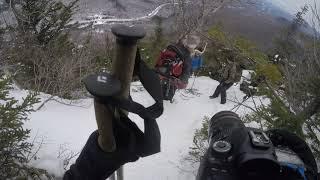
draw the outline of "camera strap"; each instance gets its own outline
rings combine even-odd
[[[290,163],[285,163],[280,165],[282,165],[282,167],[284,166],[291,169],[292,170],[296,173],[302,178],[304,179],[302,180],[308,180],[305,173],[305,167]]]

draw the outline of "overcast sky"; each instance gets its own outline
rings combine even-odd
[[[319,14],[320,12],[320,0],[270,0],[273,4],[278,6],[291,14],[295,14],[306,4],[310,6],[311,4],[313,7],[314,3],[316,3],[318,7],[317,7]],[[311,21],[312,17],[311,9],[309,7],[309,11],[306,16],[306,19],[309,23],[311,26],[312,19]],[[320,29],[320,27],[316,28],[319,29]]]

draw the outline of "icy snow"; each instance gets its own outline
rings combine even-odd
[[[158,14],[159,11],[166,6],[171,5],[171,3],[164,3],[155,8],[153,11],[144,16],[139,17],[127,18],[116,18],[113,16],[109,17],[111,16],[100,14],[96,14],[92,16],[90,16],[85,20],[80,21],[81,25],[83,23],[88,23],[93,22],[93,25],[98,25],[110,23],[116,23],[114,22],[121,23],[126,22],[139,21],[149,19],[153,17]]]
[[[225,110],[231,110],[236,104],[230,101],[223,105],[220,104],[220,97],[215,99],[208,99],[218,84],[218,82],[206,77],[200,77],[189,79],[189,87],[195,82],[193,87],[195,93],[191,94],[184,90],[180,90],[176,93],[173,104],[165,100],[164,105],[165,109],[162,116],[157,119],[161,132],[162,137],[161,142],[161,152],[155,155],[140,159],[136,162],[126,164],[124,168],[125,179],[136,180],[146,179],[149,180],[194,180],[197,167],[192,167],[182,159],[187,155],[189,148],[192,144],[194,130],[200,127],[204,116],[211,116],[220,111]],[[26,123],[26,127],[32,129],[30,141],[34,141],[39,144],[43,141],[41,148],[36,159],[31,164],[36,167],[43,168],[58,177],[62,176],[64,172],[64,159],[74,153],[80,152],[90,134],[97,128],[95,118],[93,103],[93,99],[85,99],[75,103],[71,106],[62,104],[55,101],[50,101],[40,110],[30,115],[31,120]],[[146,106],[153,104],[153,100],[143,88],[140,82],[133,82],[131,89],[131,94],[134,100]],[[239,85],[235,85],[230,88],[227,93],[229,99],[241,101],[244,95],[239,89]],[[130,118],[137,123],[137,124],[143,130],[143,122],[137,115],[129,114]],[[25,97],[26,91],[16,89],[12,93],[17,97]],[[240,108],[236,111],[241,115],[249,112],[248,109]],[[41,94],[42,101],[46,99],[48,95]],[[248,106],[253,106],[252,102],[248,102]],[[244,76],[248,76],[248,72],[245,72]],[[75,161],[74,157],[71,161],[71,163]],[[65,99],[64,103],[69,103]]]

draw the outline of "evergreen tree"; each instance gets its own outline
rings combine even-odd
[[[162,18],[157,16],[156,15],[153,19],[155,23],[154,33],[153,36],[140,43],[142,48],[142,55],[144,58],[147,64],[151,67],[153,67],[156,61],[159,56],[159,53],[164,49],[165,49],[168,44],[168,40],[166,38],[164,33],[163,32],[162,22]]]
[[[80,0],[72,0],[69,4],[65,4],[61,1],[41,0],[22,0],[20,1],[10,1],[12,4],[12,9],[18,24],[18,28],[20,32],[34,34],[36,38],[40,44],[47,44],[52,40],[57,38],[65,30],[70,26],[69,23],[71,22],[73,13],[74,13],[77,7],[77,2]]]
[[[209,39],[211,39],[211,43],[205,55],[206,64],[211,67],[213,67],[209,69],[214,73],[213,76],[214,79],[219,81],[221,77],[219,70],[221,70],[221,64],[226,63],[226,59],[231,57],[244,67],[249,70],[254,70],[257,77],[267,77],[271,80],[272,84],[278,84],[281,79],[281,74],[277,66],[271,62],[266,54],[257,48],[255,44],[243,37],[239,36],[232,36],[225,33],[222,26],[218,24],[214,26],[209,29],[208,34]]]
[[[10,96],[9,91],[11,88],[11,83],[10,79],[2,76],[0,78],[0,179],[5,179],[12,178],[20,176],[29,177],[33,176],[35,172],[35,168],[30,168],[27,164],[30,160],[28,156],[32,150],[33,144],[29,143],[27,140],[29,137],[30,130],[23,127],[25,121],[28,120],[28,114],[34,111],[32,107],[35,103],[39,102],[37,97],[35,93],[31,93],[20,102],[15,98]]]
[[[187,161],[193,163],[199,163],[201,159],[204,155],[208,148],[209,144],[209,138],[208,131],[210,119],[209,117],[205,116],[203,119],[201,128],[197,129],[196,130],[193,139],[193,144],[189,149],[189,153],[187,157],[186,158]]]
[[[261,106],[255,109],[253,113],[244,118],[248,121],[256,121],[269,128],[283,128],[295,133],[309,142],[312,149],[317,157],[320,157],[320,140],[319,136],[320,130],[320,123],[319,119],[320,113],[320,62],[319,58],[320,46],[320,38],[317,32],[312,38],[301,38],[299,31],[299,27],[304,23],[303,14],[308,10],[305,6],[301,12],[297,13],[296,18],[281,38],[276,41],[278,46],[276,50],[277,55],[281,57],[280,62],[276,63],[277,68],[281,73],[280,84],[272,84],[272,80],[269,78],[265,78],[259,86],[260,91],[270,99],[270,103]]]
[[[71,98],[74,91],[81,89],[80,78],[95,69],[91,68],[96,65],[94,59],[94,54],[84,45],[80,47],[70,40],[69,32],[78,25],[76,24],[71,24],[73,14],[76,10],[78,0],[64,1],[38,0],[22,0],[20,1],[10,1],[13,13],[17,21],[17,26],[9,33],[15,36],[8,44],[7,49],[2,57],[13,67],[10,72],[19,72],[15,75],[15,79],[20,87],[33,90],[38,92],[39,91],[66,98]]]

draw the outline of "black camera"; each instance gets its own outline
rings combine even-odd
[[[286,147],[275,146],[270,138],[270,134],[258,129],[246,127],[237,114],[230,111],[223,111],[214,115],[211,119],[209,126],[209,147],[205,155],[201,161],[197,176],[197,180],[228,180],[251,179],[255,179],[259,180],[264,179],[281,179],[280,175],[283,170],[282,166],[292,166],[292,168],[296,168],[297,172],[302,179],[305,177],[304,172],[305,168],[303,162],[298,155]]]

